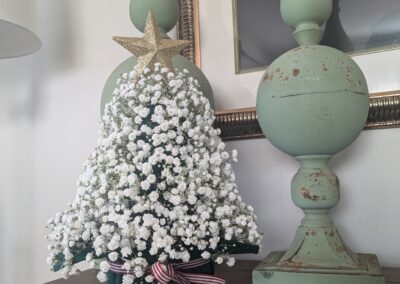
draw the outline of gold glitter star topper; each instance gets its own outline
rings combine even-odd
[[[143,38],[127,37],[113,37],[114,40],[126,49],[138,57],[138,62],[136,66],[136,77],[139,77],[143,72],[146,67],[153,69],[155,63],[160,63],[164,67],[168,68],[172,72],[174,72],[174,68],[171,59],[184,48],[192,42],[185,40],[176,40],[164,39],[162,36],[153,14],[151,11],[149,11],[145,27],[144,36]]]

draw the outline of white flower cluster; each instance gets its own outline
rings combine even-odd
[[[120,263],[123,268],[134,273],[124,276],[124,284],[132,284],[135,278],[144,278],[148,282],[154,281],[148,273],[149,260],[170,261],[189,261],[194,253],[206,259],[211,257],[219,264],[225,259],[233,266],[234,259],[226,253],[226,247],[220,246],[223,240],[259,245],[260,239],[252,207],[243,203],[238,191],[230,162],[237,160],[237,152],[228,153],[219,136],[219,130],[213,128],[214,115],[208,101],[198,89],[198,82],[187,75],[187,71],[175,74],[156,64],[154,70],[146,70],[143,76],[136,82],[134,71],[123,75],[119,82],[119,88],[115,90],[112,102],[107,104],[101,127],[99,145],[87,161],[78,182],[78,193],[74,201],[64,213],[59,213],[47,223],[51,232],[48,236],[50,253],[49,264],[55,265],[58,256],[63,255],[64,274],[69,275],[73,269],[73,253],[81,248],[92,248],[93,252],[85,257],[95,267],[95,260],[102,256],[112,262]],[[99,280],[104,281],[111,266],[105,261],[100,264]]]

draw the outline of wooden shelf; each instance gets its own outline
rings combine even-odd
[[[226,280],[228,284],[251,284],[251,271],[258,265],[258,261],[237,261],[237,264],[232,268],[223,265],[216,268],[216,275],[217,275]],[[96,278],[96,272],[92,270],[81,273],[79,276],[73,277],[67,280],[60,279],[46,284],[99,284]],[[386,279],[386,283],[391,284],[400,284],[400,268],[384,268],[384,274]]]

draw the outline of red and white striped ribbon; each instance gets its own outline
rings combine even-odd
[[[183,270],[202,266],[210,262],[209,260],[199,259],[183,263],[175,264],[165,264],[158,262],[152,265],[151,268],[152,275],[159,284],[166,284],[172,281],[177,284],[226,284],[225,280],[219,278],[211,275],[204,274],[190,273],[180,271]]]
[[[164,264],[160,262],[154,263],[149,269],[158,284],[166,284],[170,282],[173,282],[177,284],[226,284],[226,281],[220,278],[211,275],[194,273],[188,273],[180,271],[203,266],[207,264],[211,261],[210,260],[200,259],[182,263],[172,264]],[[120,274],[133,274],[133,271],[124,269],[120,264],[110,263],[110,270],[115,273]]]

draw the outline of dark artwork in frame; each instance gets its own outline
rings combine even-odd
[[[400,0],[333,0],[333,7],[332,14],[325,26],[325,33],[321,43],[338,49],[351,55],[357,55],[393,49],[400,48]],[[280,15],[280,0],[232,0],[234,9],[235,29],[236,72],[241,73],[263,69],[283,53],[298,46],[291,36],[292,31],[283,21]]]

